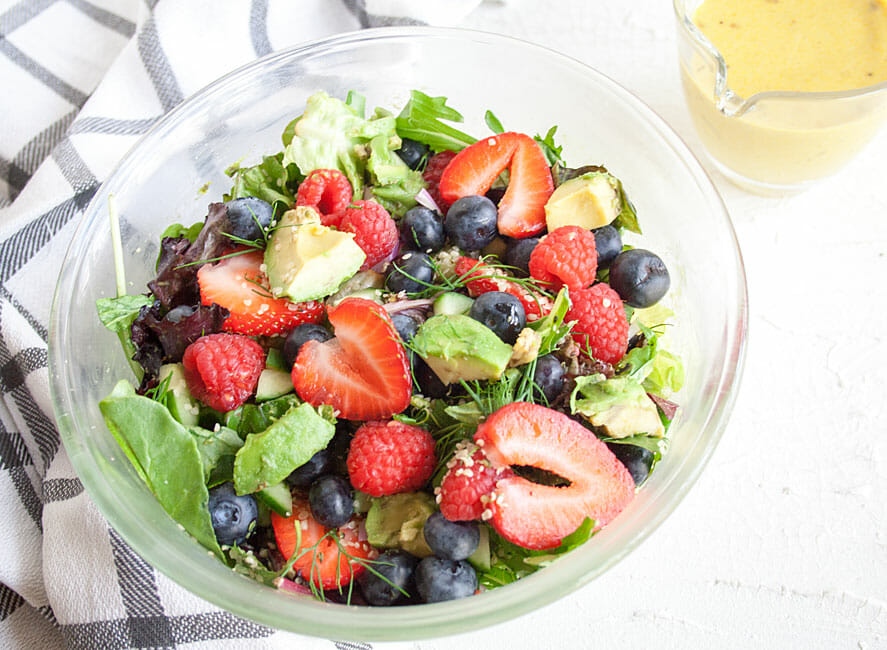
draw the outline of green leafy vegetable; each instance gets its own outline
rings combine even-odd
[[[302,177],[297,167],[284,161],[283,152],[270,156],[264,156],[261,163],[250,167],[241,167],[235,163],[224,172],[235,181],[231,190],[224,197],[225,202],[237,198],[250,196],[259,198],[273,205],[277,204],[277,212],[281,213],[295,202],[295,187]]]
[[[233,480],[233,466],[236,453],[243,445],[243,441],[235,430],[225,427],[220,427],[216,430],[209,430],[198,427],[189,427],[188,430],[194,438],[203,464],[205,478],[208,488]]]
[[[487,110],[485,114],[485,122],[490,129],[493,133],[498,134],[503,133],[505,130],[500,120],[495,116],[491,110]]]
[[[365,113],[366,97],[362,94],[353,90],[349,90],[346,97],[345,103],[353,109],[358,116],[364,117]]]
[[[556,144],[554,137],[558,127],[555,125],[550,128],[544,137],[536,134],[533,139],[538,143],[550,167],[556,164],[562,166],[566,165],[561,156],[563,147]]]
[[[153,298],[142,295],[124,295],[114,298],[104,298],[97,300],[96,305],[99,318],[104,326],[117,335],[126,357],[136,377],[141,380],[145,370],[133,359],[137,349],[131,340],[130,329],[133,323],[142,307],[149,306],[153,303]]]
[[[570,404],[571,413],[582,415],[596,427],[602,428],[610,437],[622,438],[638,434],[644,434],[660,437],[665,433],[657,406],[649,397],[639,381],[630,376],[618,376],[607,379],[601,374],[576,377],[576,386],[571,395]]]
[[[527,325],[533,329],[541,336],[541,343],[538,356],[542,356],[554,351],[572,328],[572,323],[564,323],[565,319],[570,307],[569,290],[565,287],[560,290],[555,299],[550,312],[543,318]]]
[[[208,509],[208,492],[205,484],[204,465],[194,438],[182,425],[175,420],[164,406],[146,397],[136,395],[134,388],[127,381],[121,380],[110,395],[98,404],[110,431],[165,510],[201,544],[224,559],[215,536]]]
[[[161,234],[161,239],[168,237],[178,238],[179,237],[183,237],[192,242],[194,242],[204,226],[204,222],[200,221],[186,227],[182,224],[176,223],[169,225]]]
[[[612,224],[614,227],[623,228],[638,234],[642,234],[638,221],[636,208],[629,199],[624,189],[622,181],[617,179],[617,190],[621,204],[621,210],[619,214]]]
[[[452,108],[446,105],[446,97],[431,97],[417,90],[413,90],[409,101],[398,116],[396,122],[396,127],[398,135],[426,144],[435,152],[450,150],[458,152],[475,142],[475,138],[445,123],[441,120],[459,123],[463,122],[463,116]]]
[[[649,392],[659,395],[666,395],[672,392],[677,392],[682,388],[684,381],[684,369],[680,358],[664,349],[659,349],[652,363],[652,367],[643,382],[644,388]]]
[[[327,446],[335,432],[335,426],[322,416],[310,404],[304,403],[299,406],[293,407],[262,432],[248,435],[242,448],[237,452],[234,465],[234,483],[237,494],[252,493],[283,481],[293,470],[307,462],[315,453]]]

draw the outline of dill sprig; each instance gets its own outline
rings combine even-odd
[[[145,396],[163,405],[164,407],[169,408],[168,404],[168,400],[170,393],[170,384],[173,372],[169,372],[154,388],[149,389],[145,392]]]

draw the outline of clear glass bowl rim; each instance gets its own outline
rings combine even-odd
[[[688,7],[688,0],[673,0],[673,7],[678,29],[708,55],[717,68],[714,92],[718,109],[728,117],[738,117],[750,110],[760,102],[773,99],[795,101],[820,101],[849,100],[887,92],[887,81],[881,82],[852,90],[807,92],[803,91],[782,91],[778,90],[759,92],[745,99],[729,88],[727,64],[717,48],[694,23]]]
[[[697,480],[721,438],[734,403],[744,366],[748,323],[747,287],[742,257],[729,214],[711,180],[687,146],[659,116],[635,96],[609,78],[584,63],[550,49],[507,36],[466,29],[409,26],[368,29],[321,39],[271,54],[243,66],[212,82],[161,118],[117,164],[91,202],[73,236],[61,270],[51,310],[49,344],[50,395],[60,434],[76,471],[98,509],[136,552],[163,574],[200,597],[231,612],[269,626],[315,636],[368,641],[404,640],[445,636],[492,625],[546,605],[583,586],[625,557],[655,530],[677,506]],[[72,415],[71,388],[65,373],[65,351],[63,347],[67,309],[75,298],[72,287],[78,262],[78,248],[84,246],[82,234],[91,220],[106,218],[107,189],[126,171],[129,161],[138,154],[142,141],[172,125],[193,103],[257,68],[324,49],[372,40],[401,38],[460,39],[524,47],[541,57],[581,71],[640,114],[692,172],[715,212],[711,216],[728,232],[736,254],[735,321],[727,325],[725,354],[715,390],[716,399],[706,416],[698,460],[693,466],[683,460],[672,481],[664,486],[645,515],[644,525],[629,532],[613,525],[597,533],[602,547],[571,555],[515,584],[461,600],[428,605],[380,609],[351,607],[344,613],[342,606],[281,596],[270,598],[268,588],[242,578],[234,595],[230,591],[231,582],[220,574],[200,575],[200,568],[146,538],[135,513],[122,511],[115,499],[114,489],[81,441],[88,435],[88,427],[79,428]],[[204,563],[218,563],[212,558],[203,558]]]

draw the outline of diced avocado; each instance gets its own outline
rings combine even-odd
[[[454,292],[448,292],[442,294],[436,298],[433,304],[433,310],[435,315],[446,315],[467,314],[470,310],[475,300],[466,295]]]
[[[426,557],[434,554],[425,541],[423,532],[425,520],[437,509],[433,496],[423,492],[396,494],[373,499],[365,524],[369,543],[375,547],[388,549],[397,548],[404,550],[418,557]]]
[[[465,315],[436,315],[421,325],[411,344],[416,353],[427,363],[444,384],[448,384],[461,380],[498,379],[505,370],[512,355],[512,347],[504,342],[491,330],[481,323]]]
[[[292,407],[264,431],[247,435],[244,445],[238,451],[235,458],[233,477],[237,494],[249,494],[283,481],[292,471],[306,462],[317,452],[325,448],[335,433],[335,426],[321,415],[308,403]]]
[[[488,571],[491,567],[491,558],[489,528],[485,525],[479,525],[480,538],[478,546],[473,554],[467,558],[468,562],[472,564],[477,569],[481,571]]]
[[[290,372],[285,371],[274,368],[265,368],[261,373],[258,380],[255,397],[257,401],[266,401],[280,397],[294,391],[294,387]]]
[[[629,377],[616,377],[606,380],[602,374],[576,378],[577,386],[571,398],[571,409],[573,413],[582,415],[594,426],[602,428],[607,435],[614,438],[622,438],[639,434],[657,437],[663,436],[665,431],[656,406],[639,382]]]
[[[289,372],[282,353],[278,348],[270,348],[266,356],[266,367]]]
[[[254,493],[255,497],[276,513],[284,517],[288,517],[292,515],[292,495],[289,487],[285,482],[281,482]]]
[[[341,284],[357,272],[365,259],[365,254],[355,242],[353,234],[334,230],[322,225],[316,212],[311,208],[300,206],[285,213],[268,240],[264,260],[272,294],[277,297],[285,296],[296,302],[319,299],[336,292]]]
[[[356,294],[356,292],[367,289],[382,289],[384,286],[385,276],[380,273],[370,270],[359,271],[341,285],[338,291],[327,299],[327,306],[335,306],[346,297]]]
[[[546,221],[549,233],[558,227],[573,225],[588,229],[594,229],[610,224],[621,212],[621,201],[618,189],[618,180],[609,174],[602,172],[591,172],[565,182],[556,189],[545,204]]]
[[[173,363],[160,366],[158,373],[158,379],[162,381],[169,376],[167,399],[166,403],[171,414],[177,421],[186,426],[197,426],[199,417],[199,405],[190,393],[184,375],[182,363]]]
[[[357,514],[364,514],[368,512],[373,502],[373,497],[359,490],[355,490],[353,498],[354,506],[354,512]]]
[[[373,301],[380,305],[383,304],[382,295],[382,291],[379,289],[368,288],[364,289],[360,289],[336,299],[328,299],[327,307],[334,307],[346,298],[360,298]]]

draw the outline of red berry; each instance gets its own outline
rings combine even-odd
[[[225,331],[253,336],[282,334],[303,323],[316,323],[324,316],[323,302],[315,301],[295,303],[284,298],[275,298],[271,295],[267,279],[261,271],[263,256],[262,251],[255,251],[222,260],[215,264],[205,264],[198,270],[197,277],[202,303],[206,305],[215,303],[229,310],[229,315],[223,325]]]
[[[366,259],[360,270],[366,270],[385,260],[391,256],[398,242],[399,234],[396,224],[384,207],[372,200],[366,201],[360,200],[347,207],[339,217],[338,229],[342,231],[354,233],[355,241],[365,253]]]
[[[427,190],[432,197],[439,208],[445,214],[450,204],[444,200],[441,196],[439,187],[442,174],[444,170],[457,154],[453,151],[445,150],[430,157],[423,172],[423,178],[427,185]]]
[[[410,368],[404,348],[385,309],[372,301],[359,298],[347,298],[335,307],[328,310],[328,317],[335,330],[335,338],[325,342],[309,341],[303,344],[293,365],[292,376],[296,392],[301,398],[315,406],[323,404],[331,405],[342,418],[354,420],[370,420],[388,418],[406,408],[409,404],[412,388]]]
[[[594,233],[584,228],[571,225],[558,228],[546,235],[532,251],[529,262],[530,275],[539,281],[550,285],[552,289],[556,290],[565,285],[571,290],[582,289],[593,283],[597,269],[597,256]]]
[[[352,439],[347,459],[347,465],[351,483],[356,489],[376,497],[417,490],[427,482],[431,475],[436,462],[434,438],[427,431],[419,427],[392,420],[368,422],[359,428]]]
[[[505,193],[498,204],[498,230],[501,235],[518,238],[529,237],[544,230],[546,221],[544,207],[554,189],[552,175],[546,158],[539,146],[531,137],[521,133],[507,132],[485,138],[462,150],[445,169],[440,180],[440,194],[444,201],[450,204],[465,196],[485,194],[503,171],[509,169],[509,182]]]
[[[597,360],[612,364],[616,363],[625,355],[627,348],[629,326],[621,298],[607,283],[600,283],[588,288],[570,292],[571,307],[566,316],[565,321],[576,321],[572,331],[573,338],[585,354],[590,349],[590,356]]]
[[[453,457],[447,464],[448,470],[441,483],[437,498],[442,514],[451,521],[464,521],[480,519],[489,502],[489,497],[500,479],[514,474],[510,468],[494,468],[481,449],[466,440],[458,444]]]
[[[293,516],[283,517],[272,510],[271,521],[278,549],[287,561],[295,553],[302,553],[294,562],[293,569],[307,582],[313,582],[316,587],[326,590],[346,585],[365,570],[365,566],[348,558],[348,554],[358,560],[369,560],[374,554],[368,542],[359,540],[357,521],[353,519],[337,530],[338,543],[331,535],[320,541],[331,530],[324,527],[313,518],[307,500],[293,497]],[[347,553],[341,553],[339,544]]]
[[[352,201],[352,187],[347,178],[339,170],[321,169],[310,172],[306,179],[299,185],[296,198],[296,206],[309,206],[314,208],[320,213],[322,224],[326,226],[338,226],[338,221],[341,217],[341,213]]]
[[[478,260],[466,257],[461,257],[456,261],[455,272],[459,278],[472,278],[465,284],[471,296],[475,297],[491,291],[499,291],[511,294],[520,300],[524,308],[528,322],[535,321],[549,314],[552,307],[552,302],[548,297],[534,292],[522,285],[514,281],[502,270],[489,266]]]
[[[182,360],[186,383],[191,394],[201,402],[218,411],[225,412],[232,410],[243,404],[254,392],[260,375],[265,366],[265,352],[255,341],[244,336],[234,334],[220,333],[201,337],[186,348]]]
[[[545,549],[557,546],[565,536],[575,531],[587,517],[592,519],[598,529],[610,522],[632,501],[636,485],[626,468],[594,433],[567,415],[539,405],[517,402],[502,407],[479,426],[474,438],[495,468],[515,465],[536,467],[558,475],[570,481],[570,486],[557,487],[538,484],[518,476],[503,477],[499,480],[482,516],[504,538],[525,548]]]

